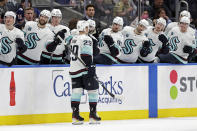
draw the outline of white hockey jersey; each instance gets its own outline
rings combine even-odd
[[[24,33],[20,30],[19,29],[14,27],[14,29],[12,30],[8,30],[4,24],[0,24],[0,31],[1,37],[0,41],[1,45],[1,49],[0,60],[7,63],[11,63],[12,61],[16,56],[17,44],[15,43],[15,39],[18,38],[22,38],[20,39],[24,40]]]
[[[65,33],[65,38],[67,38],[70,34],[70,29],[67,27],[62,25],[54,26],[50,24],[47,24],[47,28],[48,26],[49,28],[54,34],[54,36],[57,32],[58,34],[58,31],[65,29],[68,31]],[[54,54],[58,55],[62,54],[62,53],[65,49],[65,48],[64,44],[59,44],[61,45],[58,45],[53,53]],[[45,51],[47,52],[46,49]]]
[[[105,35],[110,35],[113,39],[115,43],[114,43],[117,48],[121,49],[120,44],[121,46],[124,38],[123,37],[123,36],[120,31],[115,33],[116,32],[113,32],[111,28],[106,28],[108,29],[104,29],[101,33],[99,37],[99,42],[98,46],[100,50],[100,54],[111,54],[109,49],[107,45],[104,40],[103,41]]]
[[[146,56],[147,57],[141,57],[143,56],[139,55],[140,58],[145,61],[150,62],[154,61],[156,58],[156,56],[155,56],[157,52],[161,47],[162,49],[162,43],[158,38],[158,37],[160,34],[164,34],[165,33],[161,32],[158,34],[157,34],[153,31],[154,27],[151,28],[147,29],[149,30],[146,30],[145,34],[149,41],[151,45],[151,53]]]
[[[174,27],[178,27],[178,22],[172,22],[168,24],[165,30],[165,34],[168,35],[168,34]],[[192,33],[191,34],[191,35],[195,35],[196,30],[189,26],[188,28],[188,32]]]
[[[42,51],[46,49],[46,45],[52,42],[54,38],[54,33],[47,27],[43,28],[39,28],[37,24],[39,23],[32,21],[29,22],[27,22],[25,26],[23,31],[25,32],[25,44],[26,44],[28,49],[27,50],[23,55],[27,57],[32,60],[37,61],[39,62]]]
[[[195,35],[191,35],[191,32],[188,31],[184,33],[180,32],[180,28],[178,27],[174,27],[168,34],[170,46],[170,53],[176,54],[177,55],[185,59],[188,59],[186,58],[190,55],[188,53],[184,53],[183,50],[184,46],[186,45],[190,46],[194,48],[196,48],[196,46]]]
[[[84,34],[85,35],[76,35],[72,38],[71,43],[71,48],[76,55],[77,53],[77,55],[81,60],[81,54],[86,54],[92,56],[92,60],[93,58],[93,44],[92,39],[88,36]],[[87,74],[87,70],[84,66],[74,55],[74,54],[71,53],[70,70],[71,79],[72,78],[74,78],[82,76],[83,74]]]
[[[117,57],[123,61],[130,63],[135,63],[137,60],[140,53],[140,49],[142,46],[143,41],[147,41],[148,40],[143,33],[141,35],[137,35],[134,31],[135,28],[129,26],[125,26],[123,30],[122,29],[122,33],[124,37],[124,42],[122,46],[121,45],[122,49],[123,54],[121,56]]]

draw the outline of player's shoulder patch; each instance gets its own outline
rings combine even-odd
[[[30,31],[32,30],[32,27],[29,26],[27,30]]]
[[[174,35],[174,34],[173,30],[170,35]]]

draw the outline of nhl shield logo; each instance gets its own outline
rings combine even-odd
[[[31,31],[33,29],[30,27],[28,27],[28,31]]]

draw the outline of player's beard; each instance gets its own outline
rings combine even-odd
[[[48,22],[41,19],[39,19],[39,24],[42,25],[46,25],[47,23]]]

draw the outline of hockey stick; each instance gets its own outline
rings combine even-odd
[[[88,68],[82,59],[78,57],[79,56],[75,54],[71,48],[67,45],[66,44],[64,40],[58,35],[59,36],[57,36],[68,49],[81,63],[81,65],[82,63],[84,67],[87,68]],[[112,93],[104,86],[103,82],[98,79],[99,78],[95,76],[94,78],[102,87],[112,98],[119,98]]]

